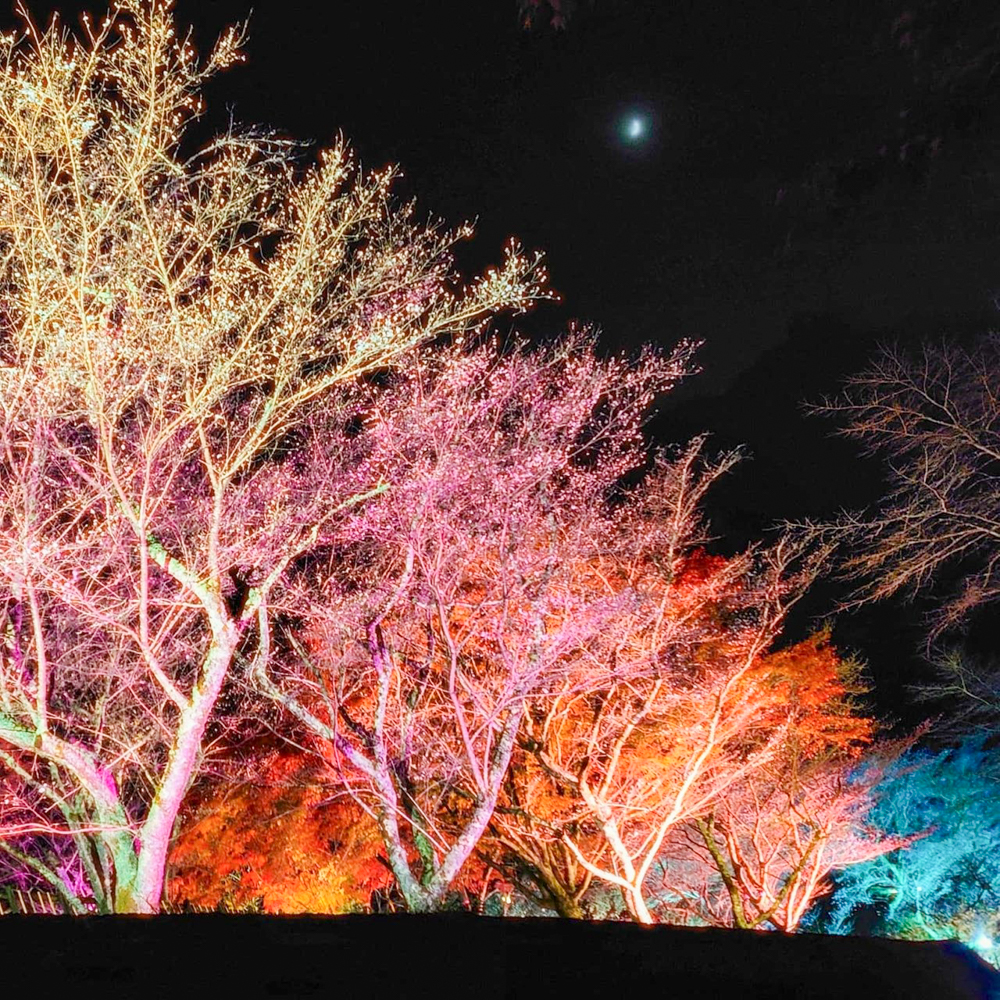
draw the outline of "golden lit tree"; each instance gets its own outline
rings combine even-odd
[[[298,432],[344,387],[395,364],[418,343],[477,330],[498,308],[524,309],[540,292],[538,265],[510,246],[502,266],[463,288],[454,278],[448,249],[462,235],[415,223],[390,197],[393,170],[363,176],[341,142],[308,164],[295,145],[260,131],[228,131],[188,158],[178,152],[185,127],[201,112],[199,89],[206,77],[240,59],[240,29],[228,30],[204,62],[175,30],[166,1],[125,0],[101,23],[85,21],[79,37],[55,23],[0,38],[0,739],[6,794],[0,820],[0,850],[61,892],[72,910],[154,911],[160,903],[165,859],[180,804],[201,766],[207,729],[239,651],[266,622],[268,602],[280,599],[287,568],[311,549],[327,517],[384,487],[375,479],[337,493],[300,453]]]

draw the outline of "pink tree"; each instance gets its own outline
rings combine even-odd
[[[577,666],[636,614],[636,599],[626,586],[610,593],[590,586],[588,566],[615,538],[612,490],[646,459],[640,424],[653,398],[687,372],[691,345],[683,344],[669,358],[600,361],[588,341],[578,336],[545,350],[501,349],[496,344],[429,355],[389,391],[376,391],[358,408],[365,430],[354,439],[363,481],[384,480],[389,491],[346,513],[328,539],[329,561],[312,619],[311,653],[301,648],[277,666],[275,653],[262,646],[255,673],[259,686],[322,743],[350,789],[376,818],[397,884],[412,911],[437,907],[493,817],[529,702],[561,687]]]
[[[72,907],[131,912],[157,909],[166,855],[180,804],[202,765],[210,723],[238,652],[283,590],[289,567],[311,550],[330,516],[383,488],[378,477],[325,485],[303,450],[296,429],[367,373],[386,370],[423,341],[476,330],[500,307],[524,308],[539,292],[537,264],[511,248],[503,266],[463,290],[451,272],[449,248],[457,235],[417,225],[390,200],[391,172],[361,177],[343,145],[324,152],[315,167],[303,168],[290,145],[259,133],[226,133],[188,161],[177,156],[185,124],[201,109],[198,88],[209,74],[239,59],[239,31],[228,31],[203,66],[187,41],[177,41],[166,2],[123,0],[115,16],[75,38],[56,24],[44,35],[29,25],[25,44],[0,37],[0,238],[3,273],[0,324],[0,765],[18,792],[0,814],[0,849],[64,893]],[[86,878],[85,892],[60,872],[66,844]]]
[[[694,892],[697,902],[684,908],[711,923],[748,928],[771,926],[786,932],[795,931],[810,905],[829,890],[828,877],[832,871],[875,858],[910,844],[914,839],[887,835],[865,822],[874,805],[874,790],[884,771],[883,762],[870,761],[862,771],[855,762],[827,760],[791,764],[772,762],[724,797],[712,813],[695,821],[689,843],[700,860],[704,880]],[[669,862],[665,867],[665,883],[673,889]]]
[[[636,588],[647,593],[647,613],[605,651],[610,664],[603,674],[587,666],[588,681],[566,687],[536,707],[538,723],[529,744],[555,787],[562,790],[561,821],[551,826],[579,864],[595,878],[620,890],[628,910],[642,924],[655,921],[646,889],[668,837],[685,823],[707,813],[734,787],[768,763],[782,743],[785,712],[780,695],[759,672],[760,658],[779,635],[786,613],[818,570],[822,553],[807,554],[785,538],[769,549],[754,551],[733,559],[695,559],[682,547],[657,551],[655,544],[621,572],[637,573]]]

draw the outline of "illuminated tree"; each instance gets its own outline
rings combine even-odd
[[[759,669],[759,659],[779,634],[786,612],[817,572],[823,553],[808,553],[788,539],[729,560],[697,557],[690,551],[691,527],[684,518],[696,518],[697,507],[683,501],[699,496],[697,483],[710,484],[714,473],[699,474],[697,448],[680,465],[682,477],[668,467],[663,489],[649,491],[657,503],[647,524],[661,531],[635,531],[632,548],[610,549],[597,574],[613,592],[624,581],[643,598],[644,613],[629,620],[627,629],[608,637],[601,662],[594,655],[553,696],[536,700],[529,711],[524,744],[552,783],[546,802],[556,804],[557,814],[546,817],[544,807],[524,810],[535,819],[533,832],[521,820],[520,837],[559,839],[580,866],[598,880],[619,888],[630,912],[640,922],[653,922],[645,886],[668,835],[683,823],[706,814],[723,795],[768,762],[780,746],[785,724],[782,694]],[[673,501],[676,518],[664,516]],[[533,796],[539,805],[543,799],[536,785]]]
[[[707,459],[704,436],[698,438],[672,456],[662,455],[654,472],[616,513],[614,545],[607,545],[598,558],[577,568],[581,581],[603,599],[626,591],[633,594],[639,610],[614,634],[602,653],[617,669],[639,649],[648,656],[648,642],[671,642],[676,653],[704,638],[703,602],[711,601],[716,590],[698,585],[725,561],[709,559],[698,548],[708,540],[701,507],[706,491],[740,459],[738,451]],[[589,718],[594,704],[607,697],[611,684],[606,662],[595,658],[593,649],[590,658],[566,676],[552,699],[547,692],[532,702],[493,824],[490,846],[525,894],[563,916],[579,918],[584,915],[583,902],[595,876],[592,867],[585,866],[562,834],[572,834],[575,844],[586,838],[591,859],[609,848],[600,833],[580,821],[579,804],[561,781],[553,781],[551,762],[557,754],[549,744],[565,738],[566,729],[552,730],[568,710],[567,697]],[[664,580],[678,579],[675,590],[664,592]]]
[[[867,832],[862,823],[871,806],[870,789],[849,784],[847,765],[805,768],[799,774],[768,766],[723,799],[717,812],[695,822],[698,834],[727,894],[724,923],[744,928],[772,926],[787,932],[794,931],[813,901],[828,890],[826,880],[830,872],[894,849],[898,844]]]
[[[312,467],[300,431],[339,391],[400,361],[416,344],[445,335],[461,337],[502,307],[522,308],[539,295],[540,272],[512,247],[502,267],[464,289],[453,280],[448,249],[459,235],[419,225],[390,199],[391,170],[363,177],[341,143],[307,166],[295,145],[258,131],[229,131],[187,160],[177,153],[186,124],[201,110],[198,89],[208,75],[240,59],[240,30],[228,30],[204,64],[174,31],[166,2],[123,0],[115,15],[75,37],[58,25],[0,39],[0,608],[0,766],[15,799],[0,814],[0,850],[64,893],[73,910],[152,911],[159,905],[168,845],[181,802],[202,764],[208,728],[238,651],[259,644],[254,628],[267,629],[267,603],[280,600],[289,567],[306,555],[335,511],[383,488],[378,476],[345,484]],[[68,844],[86,889],[59,871]]]
[[[745,928],[772,926],[787,932],[794,931],[813,902],[829,890],[829,873],[905,846],[910,841],[875,829],[867,820],[875,802],[873,791],[889,762],[903,747],[882,751],[859,771],[858,757],[871,746],[874,722],[851,711],[850,664],[842,664],[828,642],[828,635],[822,634],[762,660],[758,672],[780,691],[786,714],[783,743],[775,754],[728,791],[707,815],[694,820],[689,841],[725,892],[699,894],[699,914],[713,922]],[[669,884],[669,865],[664,880]]]
[[[931,617],[932,639],[1000,596],[1000,364],[1000,338],[991,334],[970,351],[943,340],[912,357],[896,349],[884,349],[868,370],[850,379],[845,394],[817,409],[847,421],[843,433],[861,441],[867,453],[885,457],[891,488],[876,511],[846,515],[830,525],[809,525],[812,532],[839,539],[846,547],[845,572],[860,583],[852,602],[876,601],[901,591],[921,590],[950,569],[959,572],[960,585]]]
[[[805,763],[797,768],[766,766],[725,797],[714,812],[695,821],[692,840],[725,891],[701,896],[696,911],[711,922],[745,928],[774,927],[787,932],[794,931],[811,905],[830,890],[829,874],[909,845],[908,838],[890,836],[871,825],[870,816],[875,800],[873,790],[880,776],[873,765],[858,775],[847,761],[824,761]]]
[[[997,793],[1000,774],[996,754],[982,737],[939,752],[911,751],[891,766],[876,791],[878,800],[870,820],[892,837],[925,833],[905,850],[894,851],[838,873],[835,891],[825,912],[817,914],[816,926],[837,933],[854,933],[866,926],[886,935],[928,939],[960,937],[996,964],[1000,956],[994,941],[1000,933],[997,915],[1000,905],[1000,797]]]
[[[589,563],[614,542],[621,511],[608,502],[623,477],[646,461],[640,422],[654,397],[687,372],[691,345],[683,344],[670,356],[600,361],[587,341],[578,336],[546,349],[484,347],[433,353],[389,390],[374,388],[370,400],[358,405],[362,430],[350,439],[363,455],[363,481],[382,479],[390,490],[345,512],[338,529],[329,533],[327,570],[309,569],[325,593],[313,611],[309,654],[299,646],[288,657],[258,656],[255,673],[259,686],[325,744],[345,781],[375,817],[400,891],[412,911],[437,908],[491,821],[530,699],[562,686],[571,674],[582,684],[601,686],[600,678],[575,666],[630,626],[638,607],[628,587],[596,589]]]

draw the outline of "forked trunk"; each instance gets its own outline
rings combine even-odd
[[[557,879],[548,877],[545,873],[540,873],[545,892],[549,895],[553,908],[560,917],[576,920],[584,920],[587,916],[582,907],[578,898],[569,892]]]
[[[116,913],[157,913],[161,905],[167,860],[176,819],[188,789],[197,772],[202,750],[202,741],[240,637],[235,623],[226,622],[216,634],[198,683],[192,693],[190,706],[181,714],[162,780],[151,805],[145,821],[135,839],[134,850],[139,854],[130,879],[118,879],[113,908]]]

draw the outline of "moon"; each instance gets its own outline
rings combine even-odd
[[[646,148],[655,143],[657,129],[656,125],[657,119],[654,111],[638,104],[633,104],[618,110],[614,120],[614,130],[617,144],[628,149],[635,154],[645,152]]]
[[[662,102],[649,95],[634,95],[629,97],[619,95],[609,107],[602,125],[605,140],[609,147],[619,159],[636,163],[653,162],[660,153],[662,142],[661,134],[664,122]]]

